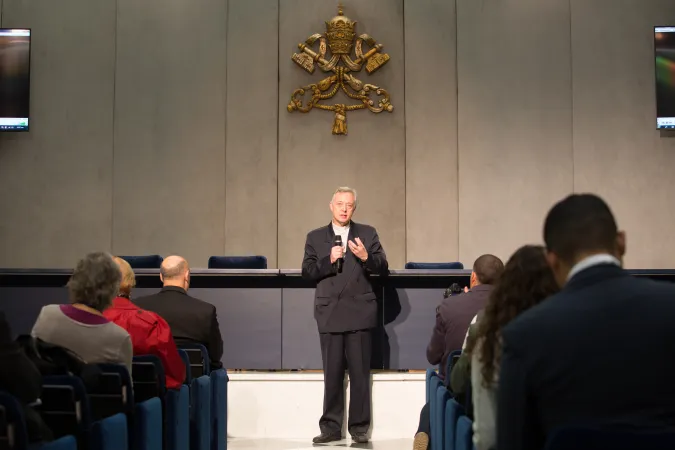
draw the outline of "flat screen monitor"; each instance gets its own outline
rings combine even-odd
[[[675,129],[675,26],[661,26],[655,28],[655,33],[656,93],[657,117],[657,129]]]
[[[10,29],[0,28],[0,131],[28,131],[29,123],[30,77],[30,47],[31,31],[27,29]]]

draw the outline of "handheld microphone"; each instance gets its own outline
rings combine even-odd
[[[342,239],[340,235],[336,235],[333,242],[334,246],[338,246],[342,247]],[[341,272],[342,270],[343,258],[340,258],[336,260],[336,268],[338,272]]]

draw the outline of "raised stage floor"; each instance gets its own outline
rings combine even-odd
[[[314,450],[322,448],[331,449],[352,447],[353,448],[381,450],[411,450],[413,439],[384,439],[374,440],[366,444],[354,444],[348,439],[327,444],[321,445],[311,443],[311,439],[232,439],[228,440],[228,449],[233,450]]]
[[[261,373],[229,373],[228,400],[228,433],[231,449],[299,449],[312,448],[311,439],[319,433],[318,422],[322,412],[323,394],[323,373],[295,373],[283,372]],[[425,401],[425,373],[374,372],[372,376],[372,410],[371,443],[367,446],[353,444],[358,448],[385,448],[395,450],[399,448],[411,448],[412,439],[417,429],[420,411]],[[345,427],[342,434],[348,439],[332,444],[340,447],[353,446]],[[348,387],[348,376],[344,380],[347,388],[347,411],[349,402]]]

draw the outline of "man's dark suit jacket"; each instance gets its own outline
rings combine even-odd
[[[347,248],[342,269],[339,274],[335,265],[330,263],[330,255],[335,236],[332,224],[319,228],[308,233],[305,248],[302,270],[303,277],[317,282],[315,297],[315,317],[320,333],[335,333],[374,328],[378,325],[376,296],[371,285],[369,275],[374,273],[385,274],[388,270],[388,263],[375,228],[370,226],[351,222],[348,239],[354,241],[356,237],[360,238],[368,253],[367,261],[363,263]]]
[[[503,330],[504,347],[499,378],[497,418],[497,449],[502,450],[526,450],[543,448],[546,436],[554,427],[578,424],[606,426],[675,427],[675,285],[631,276],[618,266],[604,264],[589,268],[575,275],[559,293],[518,317]]]
[[[485,308],[492,286],[487,284],[476,286],[466,293],[445,298],[437,308],[436,322],[430,342],[427,348],[427,358],[430,364],[440,364],[439,371],[441,378],[445,378],[447,359],[452,351],[461,350],[470,324],[478,312]]]
[[[169,325],[176,344],[195,343],[203,344],[208,349],[212,368],[222,368],[221,360],[223,352],[223,344],[215,307],[211,304],[190,296],[180,287],[166,286],[159,293],[132,300],[136,305],[142,308],[159,314]]]

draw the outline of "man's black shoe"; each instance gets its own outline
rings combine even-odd
[[[313,443],[322,444],[341,440],[341,434],[340,434],[321,433],[320,435],[313,438]]]
[[[357,433],[359,434],[355,434],[352,436],[352,440],[356,443],[363,444],[368,443],[368,438],[366,434],[364,433]]]

